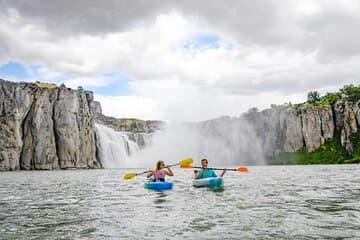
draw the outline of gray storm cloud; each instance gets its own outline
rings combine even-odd
[[[56,1],[49,1],[35,0],[31,1],[13,0],[1,0],[1,9],[15,9],[30,22],[47,26],[49,31],[67,35],[86,34],[99,34],[113,32],[125,31],[137,25],[153,21],[158,14],[166,12],[176,11],[186,15],[196,16],[203,22],[233,36],[239,41],[245,44],[255,44],[263,46],[275,46],[297,48],[304,50],[318,49],[321,54],[335,57],[359,55],[360,51],[360,44],[358,40],[360,35],[360,16],[356,10],[360,10],[360,3],[356,1],[347,1],[343,5],[341,1],[311,1],[321,10],[315,13],[304,15],[299,14],[299,1],[264,1],[260,0],[246,1],[222,1],[208,0],[186,1],[149,1],[127,0],[117,1],[83,0],[72,1],[68,0]]]
[[[279,102],[289,95],[306,96],[307,91],[317,89],[338,89],[344,84],[358,82],[360,75],[360,27],[360,2],[335,0],[323,1],[286,1],[236,0],[222,1],[210,0],[162,1],[158,0],[148,1],[133,0],[113,1],[87,0],[61,0],[48,1],[0,0],[0,65],[13,60],[25,65],[36,64],[61,76],[70,76],[74,83],[84,84],[90,80],[96,84],[106,80],[100,79],[105,73],[120,70],[132,78],[131,86],[135,89],[137,94],[156,103],[164,111],[171,112],[175,109],[181,109],[185,103],[191,105],[187,114],[189,118],[197,112],[202,112],[205,105],[216,106],[225,114],[233,113],[232,105],[257,105],[257,94],[274,95],[273,102],[277,94]],[[231,42],[235,46],[233,50],[212,49],[207,52],[187,52],[183,48],[174,53],[169,50],[174,39],[175,48],[181,46],[181,38],[202,31],[217,35],[221,41]],[[180,37],[168,40],[166,35],[174,35],[179,32]],[[271,102],[263,98],[259,104]],[[209,116],[218,115],[217,109]],[[165,30],[158,29],[169,23]],[[215,108],[210,108],[205,112],[210,112]]]
[[[239,42],[244,44],[297,49],[303,51],[318,51],[320,60],[329,62],[335,58],[352,57],[360,54],[360,44],[358,40],[360,36],[360,14],[359,16],[360,5],[359,1],[347,1],[343,5],[341,1],[311,1],[321,10],[312,14],[304,15],[298,14],[299,1],[264,1],[260,0],[246,1],[231,0],[226,2],[213,0],[181,1],[161,1],[157,0],[149,1],[132,0],[112,1],[90,0],[76,0],[49,1],[35,0],[30,1],[16,0],[1,0],[0,5],[2,10],[14,9],[30,23],[37,25],[45,26],[49,32],[59,37],[86,34],[94,35],[106,33],[126,31],[138,25],[154,21],[158,14],[174,11],[184,14],[198,17],[200,21],[232,36]],[[8,47],[5,36],[1,36],[1,44],[3,48]]]

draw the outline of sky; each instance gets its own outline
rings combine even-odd
[[[46,1],[0,0],[0,78],[13,81],[42,81],[65,85],[76,89],[79,85],[94,92],[95,99],[101,102],[103,113],[110,116],[172,121],[199,121],[224,116],[238,116],[252,107],[267,108],[272,104],[295,103],[306,101],[307,92],[316,90],[323,94],[329,91],[336,91],[344,84],[360,84],[360,1],[323,0],[290,0],[286,1],[258,0],[219,1],[215,0],[163,1],[121,0],[117,1],[103,0],[60,0]]]

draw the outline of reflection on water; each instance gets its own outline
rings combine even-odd
[[[360,239],[359,227],[360,223],[360,165],[338,165],[336,166],[271,166],[250,168],[249,174],[227,172],[225,186],[221,191],[212,191],[207,188],[195,188],[191,187],[192,170],[175,169],[174,186],[172,191],[156,192],[143,188],[145,178],[139,177],[129,181],[121,180],[125,170],[93,170],[18,172],[0,172],[0,239],[185,239],[336,239]]]
[[[156,194],[156,198],[155,196],[154,201],[155,207],[159,208],[163,208],[162,205],[163,203],[167,202],[166,197],[167,196],[165,192],[165,191],[163,192],[157,192]]]

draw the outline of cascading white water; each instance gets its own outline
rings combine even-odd
[[[155,133],[152,137],[152,144],[144,149],[130,156],[130,160],[134,167],[149,167],[154,166],[157,160],[164,160],[168,164],[172,164],[178,162],[182,159],[190,157],[194,158],[195,164],[199,164],[202,158],[208,158],[212,166],[226,166],[249,165],[261,165],[265,163],[261,144],[257,137],[255,132],[250,125],[238,118],[230,118],[226,117],[195,124],[169,124],[164,131]]]
[[[128,167],[127,164],[129,164],[129,156],[139,151],[139,147],[136,142],[130,140],[126,133],[122,132],[117,132],[110,128],[100,124],[95,124],[96,135],[97,139],[97,145],[98,155],[104,168],[113,168]]]
[[[170,124],[162,131],[141,136],[141,142],[138,137],[128,133],[132,139],[137,140],[142,145],[142,149],[133,141],[129,140],[127,133],[121,132],[117,132],[110,128],[96,124],[98,154],[105,168],[121,168],[136,167],[149,168],[154,167],[157,160],[163,160],[168,164],[176,163],[183,159],[191,157],[199,164],[200,159],[207,158],[212,166],[261,165],[265,163],[261,144],[252,127],[240,118],[234,118],[225,117],[195,124]]]

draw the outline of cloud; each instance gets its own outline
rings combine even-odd
[[[101,78],[76,78],[72,79],[68,79],[63,83],[68,87],[73,88],[77,89],[76,88],[80,86],[95,87],[102,87],[107,85],[106,80],[107,79]]]
[[[360,45],[357,40],[360,36],[358,12],[360,5],[357,1],[298,1],[292,0],[284,2],[274,1],[180,1],[55,1],[47,2],[36,0],[30,2],[13,0],[2,0],[0,6],[4,9],[0,15],[0,64],[16,61],[26,66],[37,66],[33,76],[58,83],[62,82],[75,88],[80,85],[95,91],[108,115],[177,120],[202,120],[223,115],[237,115],[253,106],[265,107],[273,103],[293,102],[305,100],[306,92],[311,90],[340,88],[343,84],[359,81]],[[126,77],[108,75],[119,72]]]
[[[49,1],[36,0],[29,2],[18,0],[4,0],[0,3],[3,9],[14,9],[22,16],[28,20],[31,25],[40,25],[49,31],[54,31],[62,35],[70,36],[87,34],[94,35],[98,35],[112,32],[125,31],[139,24],[149,21],[153,21],[153,17],[162,10],[163,2],[158,0],[150,1],[125,0],[119,1],[85,0],[71,1],[73,0]]]
[[[134,96],[106,96],[95,94],[95,99],[101,102],[102,106],[102,110],[103,114],[110,116],[126,118],[134,118],[154,120],[161,120],[166,118],[166,115],[160,115],[164,112],[160,109],[159,104],[155,99],[138,96],[132,95]]]
[[[320,60],[329,61],[335,61],[342,58],[347,58],[360,55],[360,42],[355,39],[360,39],[360,31],[358,26],[360,26],[360,15],[357,14],[360,9],[360,4],[357,12],[352,14],[350,13],[353,11],[347,11],[343,9],[333,9],[320,15],[316,15],[309,19],[303,21],[304,28],[307,30],[309,36],[304,40],[304,44],[311,45],[319,49],[319,54],[322,59]]]

